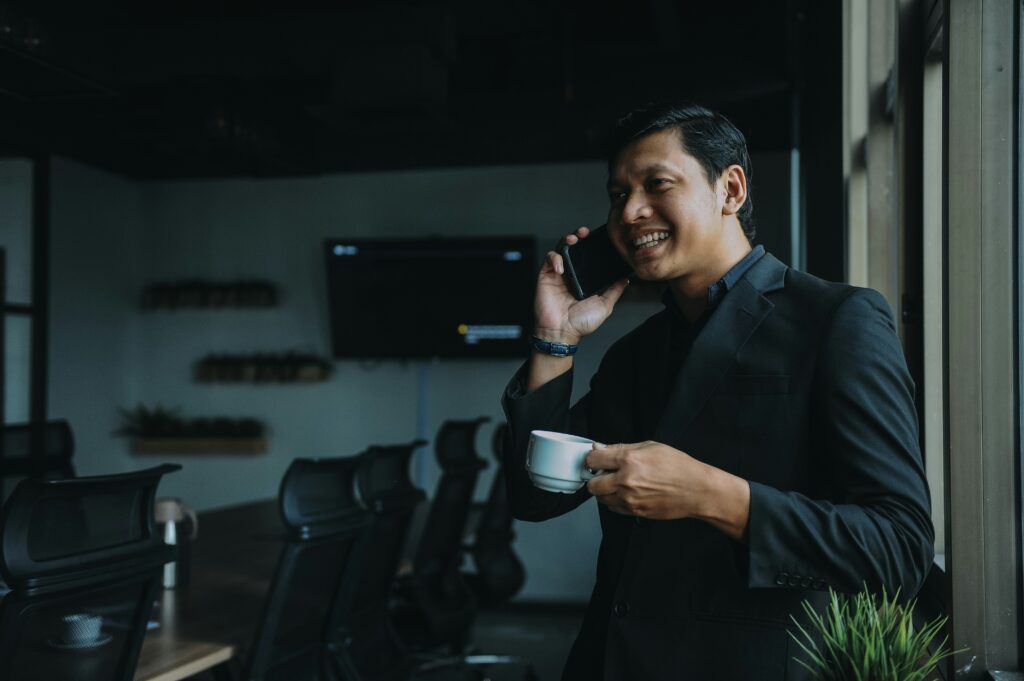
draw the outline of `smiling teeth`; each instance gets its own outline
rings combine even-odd
[[[638,248],[646,246],[650,246],[656,244],[657,242],[668,238],[669,234],[668,232],[659,232],[657,233],[648,234],[634,240],[633,243],[634,247]]]

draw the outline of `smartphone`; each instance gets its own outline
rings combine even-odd
[[[586,238],[573,245],[563,244],[560,249],[564,264],[564,276],[569,289],[577,299],[581,300],[602,291],[614,283],[631,275],[632,271],[611,242],[606,225],[593,229]]]

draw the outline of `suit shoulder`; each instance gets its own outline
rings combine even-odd
[[[790,269],[786,273],[784,292],[798,299],[809,307],[817,308],[826,313],[833,312],[848,300],[869,302],[874,306],[882,305],[888,307],[884,296],[876,290],[837,282],[830,282],[812,274],[794,269]]]
[[[787,273],[785,291],[787,296],[792,298],[805,310],[815,310],[823,317],[833,317],[841,308],[844,312],[848,310],[872,308],[879,311],[884,311],[888,317],[892,318],[892,312],[884,296],[876,290],[843,283],[828,281],[806,273],[790,269]]]

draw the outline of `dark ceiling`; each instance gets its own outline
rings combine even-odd
[[[795,94],[808,89],[809,44],[823,44],[822,31],[839,29],[818,19],[814,0],[695,2],[681,0],[446,2],[291,2],[178,0],[166,3],[115,0],[0,2],[0,153],[60,153],[131,177],[284,176],[339,171],[598,159],[607,125],[631,107],[650,100],[689,99],[718,107],[737,122],[756,151],[789,148]]]

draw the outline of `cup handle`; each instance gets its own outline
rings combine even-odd
[[[585,482],[590,480],[597,476],[602,474],[606,472],[606,471],[598,469],[592,469],[586,466],[585,459],[581,462],[582,468],[581,476],[581,480]]]

